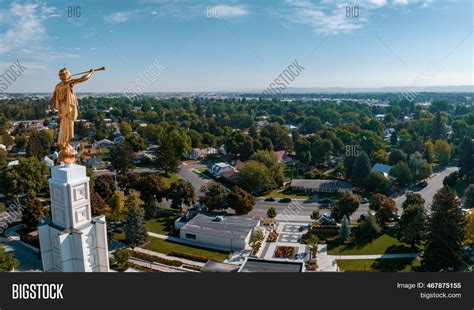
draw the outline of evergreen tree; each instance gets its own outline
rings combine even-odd
[[[157,163],[165,170],[165,174],[168,175],[169,172],[173,172],[177,171],[179,164],[179,159],[176,154],[175,147],[174,149],[173,143],[169,135],[165,134],[161,142],[157,158]]]
[[[440,112],[437,112],[434,119],[433,123],[433,127],[432,136],[434,140],[439,139],[444,139],[445,134],[446,130],[445,129],[445,125],[442,119],[441,114]]]
[[[338,231],[340,240],[345,241],[349,240],[351,233],[351,229],[349,223],[348,217],[344,215],[341,221],[341,224]]]
[[[371,166],[369,158],[367,154],[363,151],[362,151],[355,161],[352,170],[352,179],[356,185],[360,187],[364,187],[366,184],[369,175],[371,170]]]
[[[464,176],[468,177],[469,180],[473,181],[474,179],[474,144],[470,138],[466,136],[463,141],[460,147],[460,156],[459,165],[460,169],[459,173]]]
[[[126,201],[127,210],[127,217],[125,227],[125,233],[126,239],[132,246],[136,246],[140,245],[144,243],[148,240],[148,231],[145,225],[145,211],[141,206],[145,203],[139,198],[139,194],[133,193],[128,197]]]
[[[405,242],[414,246],[421,243],[426,237],[427,231],[428,217],[427,219],[426,209],[423,204],[414,204],[406,206],[400,220],[400,226],[399,237],[400,241]]]
[[[463,258],[463,251],[462,247],[465,236],[465,228],[466,220],[458,204],[454,199],[455,195],[454,191],[446,185],[435,194],[431,209],[432,213],[429,222],[429,230],[426,248],[423,257],[423,266],[428,271],[452,270],[457,271],[461,266]]]

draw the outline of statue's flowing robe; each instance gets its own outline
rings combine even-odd
[[[73,140],[74,136],[74,123],[77,119],[78,115],[78,102],[72,84],[68,83],[61,82],[56,85],[54,92],[55,98],[55,106],[57,107],[60,120],[60,125],[58,141],[59,146],[63,148],[68,146],[69,142]]]

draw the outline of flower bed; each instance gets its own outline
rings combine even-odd
[[[295,254],[296,256],[297,249],[296,247],[286,246],[278,246],[276,249],[275,253],[275,257],[282,258],[294,258]]]
[[[180,267],[184,264],[180,261],[176,260],[171,260],[156,256],[136,251],[131,251],[132,257],[134,257],[148,261],[176,267]]]
[[[267,242],[276,242],[278,238],[279,234],[274,230],[271,232],[270,232],[267,238]]]
[[[250,255],[255,256],[258,254],[258,253],[260,249],[262,244],[261,242],[257,242],[253,247],[252,250],[252,254]]]

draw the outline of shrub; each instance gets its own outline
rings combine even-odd
[[[200,256],[186,253],[173,251],[174,252],[169,253],[170,256],[173,256],[186,259],[192,260],[205,263],[208,261],[208,258],[207,258]]]
[[[131,251],[132,256],[141,259],[149,261],[176,267],[180,267],[184,264],[180,261],[176,260],[171,260],[156,256],[136,251]]]

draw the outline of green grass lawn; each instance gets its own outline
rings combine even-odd
[[[167,176],[163,173],[164,174],[160,174],[160,176],[166,187],[169,187],[171,183],[172,183],[178,180],[178,178],[176,174],[170,174]]]
[[[120,233],[115,233],[115,231],[112,235],[112,238],[113,240],[122,241],[122,242],[125,241],[126,237],[125,239],[125,234],[124,232]]]
[[[328,242],[328,255],[365,255],[405,253],[409,253],[420,252],[421,250],[417,248],[413,248],[409,245],[405,243],[399,241],[394,237],[388,234],[384,234],[370,242],[366,243],[360,243],[354,242],[347,244],[343,244],[341,245],[339,241]]]
[[[379,259],[375,260],[371,259],[349,260],[336,260],[340,270],[345,271],[372,271],[395,272],[410,272],[419,271],[421,266],[420,261],[416,258],[398,258],[394,259]]]
[[[168,234],[172,231],[174,226],[174,222],[178,216],[173,214],[159,213],[157,217],[158,218],[152,219],[147,221],[145,225],[150,232],[167,235]]]
[[[150,237],[150,242],[144,246],[144,248],[161,253],[165,254],[169,254],[172,252],[180,252],[188,254],[193,255],[199,256],[204,258],[222,261],[226,259],[228,255],[228,253],[220,251],[206,249],[180,244],[173,242],[157,238]]]
[[[266,197],[281,198],[286,198],[284,197],[293,198],[304,199],[308,199],[310,196],[304,193],[301,193],[293,191],[291,188],[287,188],[282,191],[273,191],[266,195],[265,194]]]

